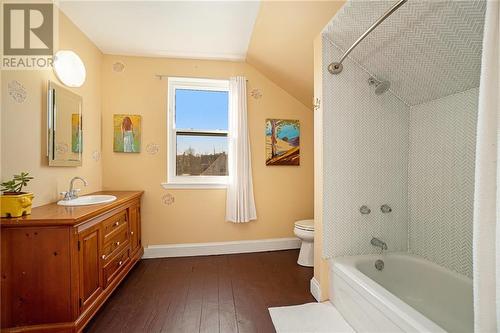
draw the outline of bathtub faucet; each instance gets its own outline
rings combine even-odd
[[[379,247],[383,250],[387,250],[387,244],[379,239],[375,237],[374,236],[371,240],[371,245],[378,247]]]

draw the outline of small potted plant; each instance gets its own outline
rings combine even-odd
[[[0,197],[1,217],[18,217],[31,214],[32,201],[34,196],[33,193],[26,192],[22,192],[23,187],[26,187],[28,183],[34,177],[30,177],[28,173],[22,172],[18,175],[14,175],[13,179],[5,182],[1,182],[1,190],[2,194]]]

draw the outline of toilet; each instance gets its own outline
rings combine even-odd
[[[314,266],[314,219],[308,219],[306,220],[300,220],[295,222],[294,233],[302,242],[298,259],[297,263],[302,266],[310,267]]]

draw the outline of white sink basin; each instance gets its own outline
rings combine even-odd
[[[86,196],[82,196],[75,199],[69,200],[61,200],[57,202],[58,205],[67,206],[77,206],[90,205],[108,203],[116,200],[117,198],[115,196],[111,195],[88,195]]]

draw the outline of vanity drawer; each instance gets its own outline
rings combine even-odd
[[[109,238],[110,234],[121,227],[121,226],[126,225],[128,220],[127,216],[127,212],[128,211],[124,210],[112,216],[104,221],[103,222],[103,228],[104,240],[106,241],[107,238]]]
[[[129,232],[126,224],[123,224],[114,232],[106,239],[104,243],[101,257],[103,260],[107,260],[113,256],[118,252],[125,246],[128,246]]]
[[[119,255],[110,260],[110,262],[105,265],[103,269],[104,285],[105,288],[115,279],[123,268],[126,267],[130,259],[130,250],[129,246],[126,246]]]

